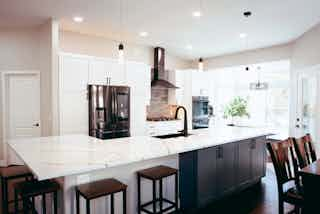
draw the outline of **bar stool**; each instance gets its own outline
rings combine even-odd
[[[142,212],[153,214],[161,213],[159,214],[161,214],[170,210],[175,209],[175,211],[178,211],[178,170],[167,166],[163,166],[162,165],[158,166],[142,170],[137,172],[138,182],[138,214]],[[165,198],[163,198],[163,179],[168,177],[174,175],[175,177],[175,200],[174,202],[169,200]],[[141,178],[152,180],[153,192],[153,199],[150,201],[143,204],[141,204]],[[159,198],[157,198],[156,189],[156,182],[159,181]],[[163,202],[170,204],[171,205],[163,209]],[[146,209],[147,206],[151,205],[152,203],[152,212]],[[158,213],[157,209],[157,202],[159,202],[160,210]]]
[[[9,212],[9,204],[13,203],[15,201],[13,200],[9,200],[8,183],[15,180],[24,178],[25,180],[29,180],[33,179],[33,175],[32,174],[26,166],[8,166],[10,167],[6,167],[0,168],[0,174],[2,189],[2,213],[4,214],[8,214]]]
[[[80,212],[80,195],[86,199],[86,214],[90,214],[90,200],[110,195],[111,207],[111,214],[114,214],[114,194],[117,193],[122,192],[123,194],[123,214],[126,214],[126,195],[127,185],[126,185],[115,179],[111,178],[112,179],[106,179],[79,185],[76,188],[76,213],[79,214]]]
[[[38,180],[33,180],[29,181],[21,182],[15,184],[14,186],[15,192],[15,213],[18,213],[18,204],[17,200],[19,196],[21,197],[23,204],[23,212],[28,214],[31,208],[32,213],[36,213],[34,201],[34,198],[38,196],[42,196],[42,213],[45,214],[46,212],[46,194],[53,194],[53,205],[54,211],[52,213],[57,214],[57,208],[58,210],[57,201],[57,194],[60,188],[60,184],[53,180],[36,181]]]

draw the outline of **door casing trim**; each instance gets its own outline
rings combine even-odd
[[[1,89],[2,91],[1,96],[1,100],[2,114],[1,112],[2,120],[2,144],[1,146],[3,150],[3,155],[4,159],[0,161],[0,166],[7,166],[8,164],[8,159],[7,154],[8,156],[6,139],[7,137],[7,117],[4,115],[7,115],[7,105],[6,107],[7,93],[6,82],[8,77],[11,75],[35,75],[38,77],[40,86],[41,88],[41,76],[40,71],[34,70],[15,70],[7,71],[9,70],[5,71],[0,71],[1,75]],[[41,95],[39,98],[40,104],[41,102]],[[40,105],[40,109],[41,111],[41,107]],[[39,93],[41,93],[40,90]],[[40,117],[41,119],[41,114]]]

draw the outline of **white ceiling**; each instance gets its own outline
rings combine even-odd
[[[199,0],[122,0],[127,8],[125,27],[120,24],[119,0],[0,0],[0,26],[29,26],[39,24],[51,17],[59,19],[63,29],[98,35],[114,39],[120,39],[140,44],[165,47],[169,52],[189,59],[201,57],[208,57],[226,54],[285,43],[293,40],[316,24],[320,22],[320,0],[314,0],[202,0],[202,10],[203,16],[199,18],[192,17],[192,11],[199,9]],[[84,16],[85,21],[80,24],[72,22],[72,16]],[[247,21],[241,14],[246,10],[252,10],[253,16]],[[248,46],[244,40],[239,38],[240,33],[248,33]],[[145,38],[138,37],[140,31],[147,31],[150,35]],[[185,49],[188,44],[193,46],[192,50]]]

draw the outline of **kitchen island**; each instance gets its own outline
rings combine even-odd
[[[148,136],[138,136],[107,140],[101,140],[84,135],[75,135],[12,140],[8,142],[10,146],[20,158],[32,171],[38,180],[56,178],[61,183],[63,190],[60,198],[59,208],[62,213],[70,214],[75,212],[75,202],[74,185],[110,177],[114,177],[128,185],[127,204],[129,214],[136,213],[137,184],[135,171],[161,164],[180,169],[180,202],[182,208],[191,209],[202,206],[211,201],[256,182],[264,175],[265,167],[265,138],[271,131],[264,128],[244,128],[223,126],[199,130],[192,130],[189,137],[181,137],[166,139],[160,139]],[[108,205],[108,199],[98,199],[92,203],[92,213],[107,213]],[[142,185],[142,202],[151,199],[151,183],[144,181]],[[164,196],[173,199],[173,179],[168,179],[164,184]],[[116,213],[122,213],[120,197],[115,197]]]

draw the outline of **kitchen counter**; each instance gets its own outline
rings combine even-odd
[[[206,129],[192,130],[189,137],[182,137],[166,139],[159,139],[148,136],[137,136],[124,138],[105,140],[101,140],[84,135],[75,135],[48,137],[35,138],[11,140],[8,143],[10,146],[32,171],[39,180],[61,177],[76,174],[86,173],[88,172],[126,164],[158,158],[214,146],[256,137],[270,135],[271,131],[265,128],[244,128],[223,126]]]
[[[263,159],[266,155],[261,155],[265,149],[261,142],[265,142],[264,138],[273,131],[263,128],[245,128],[222,126],[208,129],[191,130],[189,138],[182,137],[166,139],[160,139],[148,136],[138,136],[106,140],[101,140],[84,135],[75,135],[22,139],[12,140],[8,142],[11,148],[32,171],[39,181],[54,178],[61,184],[62,193],[58,203],[59,213],[70,214],[75,214],[75,198],[74,187],[80,184],[112,177],[120,180],[128,185],[127,196],[127,207],[128,214],[136,214],[137,194],[136,171],[158,165],[164,165],[179,169],[179,178],[180,204],[181,208],[193,208],[212,200],[222,192],[227,191],[214,190],[216,186],[226,187],[222,190],[235,189],[226,182],[235,175],[231,173],[241,170],[244,175],[255,175],[254,171],[244,170],[253,167],[261,169],[254,181],[263,177]],[[93,213],[109,213],[109,200],[99,199],[92,201],[91,208]],[[170,200],[174,199],[173,190],[174,179],[168,178],[164,180],[164,196]],[[150,182],[142,180],[142,202],[147,202],[152,198],[152,194]],[[115,196],[115,205],[117,212],[122,213],[121,194]],[[246,160],[256,160],[259,156],[261,161],[251,162],[240,160],[242,156]],[[227,178],[215,183],[215,176]],[[190,192],[191,189],[201,190],[201,194]],[[236,159],[230,160],[228,159],[236,156],[240,158],[238,164]],[[201,185],[195,188],[190,188],[190,185]],[[256,142],[256,146],[252,147],[252,142]],[[189,198],[192,196],[199,196],[199,198]],[[255,147],[260,148],[255,152]],[[84,203],[80,206],[84,209]],[[210,172],[215,169],[219,171]],[[215,156],[221,153],[222,156]],[[237,164],[239,168],[234,168]],[[209,176],[214,176],[208,180]]]

